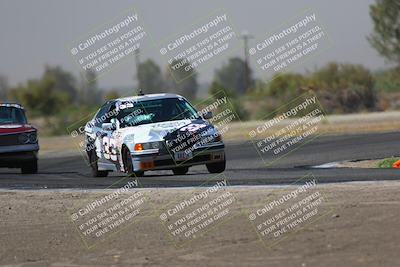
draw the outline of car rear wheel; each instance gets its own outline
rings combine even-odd
[[[211,173],[223,173],[221,172],[225,171],[226,165],[226,160],[224,159],[223,161],[219,162],[206,164],[207,170]]]
[[[187,174],[187,173],[189,169],[189,167],[179,167],[172,169],[174,175],[183,175]]]
[[[89,158],[91,167],[91,172],[93,177],[107,177],[108,175],[108,171],[104,170],[98,170],[98,158],[96,153],[95,150],[91,150],[89,154]]]
[[[36,174],[38,171],[38,166],[37,159],[35,159],[29,162],[25,163],[25,165],[21,167],[21,173],[24,174]]]
[[[140,177],[144,176],[144,171],[133,171],[133,165],[130,152],[128,148],[125,148],[124,151],[123,155],[124,165],[125,172],[130,176],[133,176]]]

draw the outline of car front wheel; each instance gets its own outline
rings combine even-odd
[[[172,170],[174,175],[184,175],[188,172],[189,168],[190,167],[178,167],[173,169]]]
[[[124,165],[124,169],[126,173],[130,176],[133,176],[140,177],[144,176],[144,171],[133,171],[133,165],[130,152],[128,148],[125,148],[124,151],[123,157]]]
[[[24,174],[36,174],[38,171],[38,166],[37,159],[34,159],[29,162],[25,163],[24,166],[21,167],[21,173]]]
[[[223,161],[219,162],[206,164],[207,170],[211,173],[221,173],[225,170],[226,166],[226,160],[224,159]]]

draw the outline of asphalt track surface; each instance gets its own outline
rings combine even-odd
[[[223,175],[227,178],[230,185],[267,185],[290,184],[311,173],[319,183],[329,183],[355,181],[393,180],[400,179],[400,170],[392,169],[369,169],[337,168],[317,169],[309,167],[330,162],[347,160],[374,159],[400,155],[400,132],[392,133],[370,134],[333,136],[320,136],[276,162],[271,166],[266,166],[251,142],[240,142],[228,143],[226,148],[227,168]],[[39,173],[34,175],[21,175],[19,169],[0,169],[0,188],[11,189],[45,189],[49,188],[66,189],[70,188],[85,189],[99,189],[119,187],[127,182],[130,178],[121,173],[113,173],[107,178],[94,178],[90,176],[90,170],[81,154],[65,156],[57,153],[39,159]],[[204,166],[197,166],[191,168],[187,175],[176,176],[169,171],[146,172],[144,177],[139,178],[140,185],[147,188],[197,186],[205,185],[213,179],[223,177],[209,174]]]

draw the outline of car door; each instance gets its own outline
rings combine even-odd
[[[102,106],[96,114],[92,121],[90,125],[91,125],[92,138],[94,139],[94,143],[96,150],[97,157],[98,157],[100,162],[104,162],[107,161],[107,156],[104,155],[106,147],[104,146],[104,142],[103,140],[105,136],[107,136],[108,133],[102,129],[102,125],[103,123],[107,123],[109,119],[109,113],[111,106],[114,103],[110,102],[108,102]]]
[[[105,113],[100,113],[96,121],[98,124],[96,125],[97,137],[99,143],[99,147],[101,152],[100,160],[106,163],[111,163],[115,164],[118,162],[116,140],[115,134],[115,130],[107,129],[103,129],[102,126],[103,123],[110,123],[115,116],[115,110],[116,106],[115,102],[111,102],[105,110]]]

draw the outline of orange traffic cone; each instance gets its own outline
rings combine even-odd
[[[399,160],[395,162],[394,162],[392,166],[394,168],[400,168],[400,160]]]

